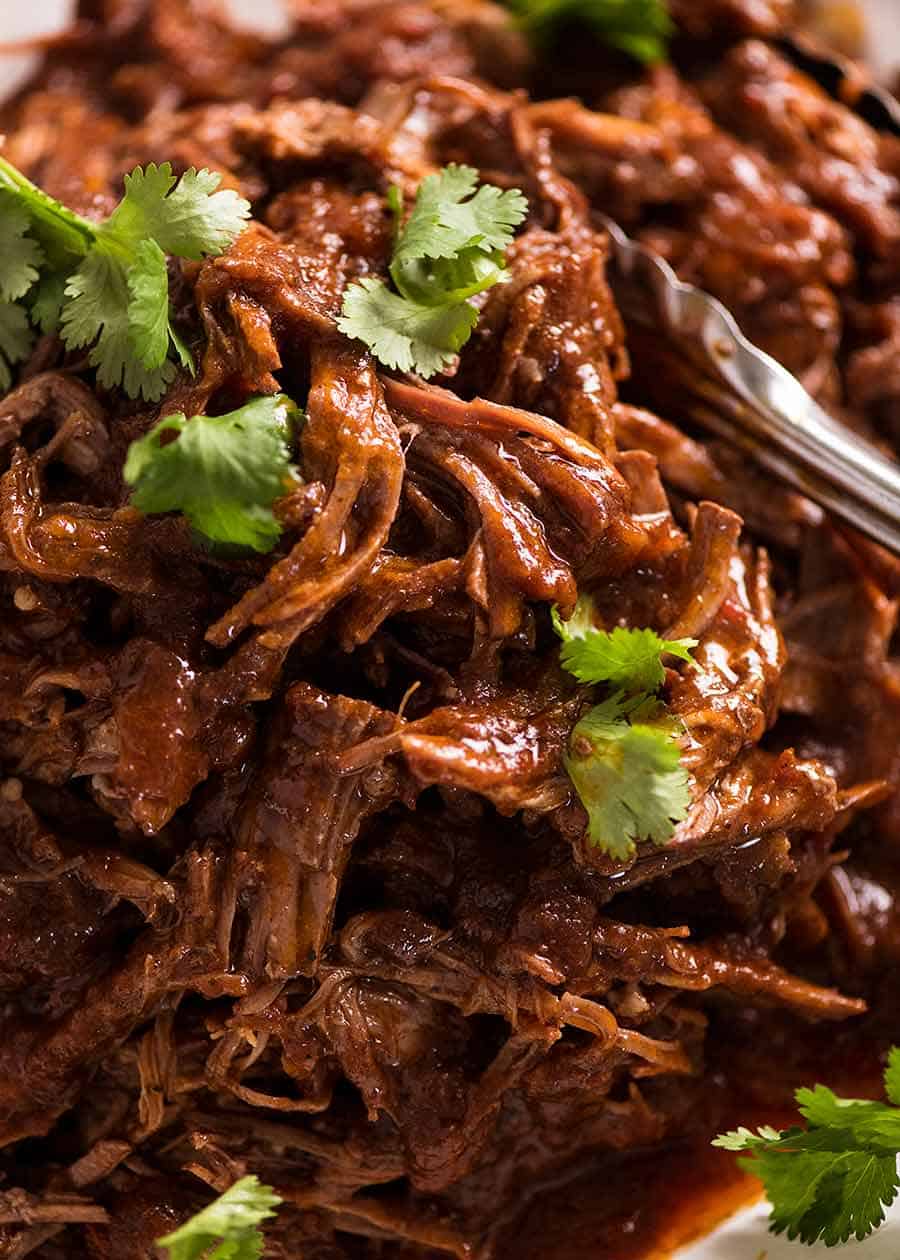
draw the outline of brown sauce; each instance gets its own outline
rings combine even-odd
[[[566,1184],[548,1189],[534,1200],[516,1226],[503,1237],[498,1253],[502,1260],[617,1260],[663,1260],[681,1247],[704,1236],[739,1209],[760,1197],[759,1183],[739,1169],[733,1157],[706,1144],[682,1144],[611,1161],[599,1160]]]

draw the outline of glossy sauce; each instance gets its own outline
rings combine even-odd
[[[550,1187],[539,1195],[505,1237],[498,1251],[499,1260],[611,1260],[662,1260],[679,1248],[707,1234],[736,1211],[760,1197],[759,1182],[739,1170],[735,1158],[706,1144],[677,1144],[666,1149],[598,1162],[562,1186]],[[635,1185],[646,1186],[646,1192],[636,1196]]]
[[[497,1248],[497,1260],[663,1260],[709,1234],[738,1211],[762,1198],[761,1182],[740,1169],[738,1156],[713,1147],[705,1135],[647,1150],[599,1156],[573,1175],[545,1187],[502,1236]],[[882,1098],[883,1047],[863,1031],[828,1049],[819,1028],[795,1051],[802,1062],[799,1075],[808,1082],[819,1081],[845,1097]],[[798,1121],[797,1112],[781,1103],[750,1101],[733,1082],[717,1130],[723,1132],[743,1124],[753,1130],[766,1123],[782,1130]],[[760,1078],[752,1092],[767,1088]]]

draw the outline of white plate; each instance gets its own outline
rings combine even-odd
[[[804,1256],[845,1255],[851,1260],[900,1260],[900,1202],[891,1214],[890,1222],[864,1243],[852,1242],[839,1251],[822,1247],[806,1248],[769,1235],[766,1224],[768,1207],[762,1203],[737,1214],[708,1237],[679,1252],[676,1260],[803,1260]],[[0,44],[52,33],[61,28],[74,7],[74,0],[0,0]],[[900,64],[900,23],[897,16],[900,0],[868,0],[873,27],[878,34],[879,65]],[[254,26],[268,30],[277,29],[281,6],[278,0],[223,0],[231,11]],[[27,54],[1,54],[0,59],[0,96],[13,90],[23,82],[35,64],[35,59]]]
[[[768,1205],[761,1203],[737,1214],[706,1238],[677,1253],[673,1260],[803,1260],[807,1257],[824,1260],[825,1255],[831,1256],[833,1260],[897,1260],[900,1255],[900,1203],[895,1204],[887,1222],[877,1232],[861,1243],[854,1240],[842,1247],[830,1249],[820,1245],[809,1247],[769,1234],[767,1227]]]

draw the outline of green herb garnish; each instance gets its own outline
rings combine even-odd
[[[588,835],[590,842],[617,860],[626,861],[633,857],[637,840],[649,840],[661,846],[671,838],[675,823],[685,817],[690,802],[687,775],[680,763],[680,748],[676,740],[682,729],[661,703],[644,694],[628,699],[619,692],[590,710],[573,728],[565,767],[588,814]]]
[[[862,1240],[883,1222],[886,1208],[894,1201],[898,1190],[897,1154],[900,1149],[900,1047],[892,1048],[883,1080],[889,1103],[841,1098],[822,1085],[797,1090],[795,1097],[808,1128],[793,1127],[783,1132],[764,1126],[755,1133],[743,1127],[717,1138],[713,1144],[726,1150],[751,1152],[740,1165],[762,1180],[771,1205],[770,1230],[810,1244],[820,1240],[830,1247],[848,1241],[851,1236]]]
[[[681,764],[678,740],[684,729],[653,695],[666,679],[661,655],[670,654],[688,661],[696,639],[664,640],[649,628],[601,630],[594,626],[592,601],[582,595],[570,620],[563,621],[555,607],[552,614],[554,627],[562,641],[561,664],[584,684],[609,684],[619,689],[602,703],[589,710],[573,729],[564,765],[588,814],[588,837],[591,843],[619,861],[632,859],[638,839],[663,846],[672,836],[675,824],[685,818],[690,802],[687,774]]]
[[[400,190],[392,187],[388,200],[397,222],[390,274],[396,293],[382,280],[367,278],[351,284],[346,290],[338,326],[347,336],[362,340],[384,366],[404,371],[414,371],[426,378],[446,369],[470,336],[479,315],[469,298],[506,278],[504,251],[527,212],[527,202],[520,190],[503,190],[491,185],[478,185],[478,173],[470,167],[452,164],[423,180],[417,191],[414,207],[406,224],[402,222],[403,205]]]
[[[654,63],[665,59],[668,39],[675,29],[663,0],[503,0],[518,17],[523,28],[538,41],[545,42],[554,37],[562,27],[577,23],[587,26],[606,43],[645,63]]]
[[[273,1217],[282,1200],[273,1190],[251,1175],[239,1179],[226,1191],[170,1234],[156,1240],[156,1246],[168,1252],[168,1260],[259,1260],[263,1253],[264,1239],[258,1226],[266,1219]]]
[[[28,355],[34,325],[45,332],[57,331],[69,349],[91,347],[89,358],[100,384],[108,388],[121,387],[132,397],[159,398],[176,373],[172,355],[190,368],[192,359],[172,325],[166,255],[195,260],[223,252],[243,230],[250,212],[250,204],[232,190],[217,191],[222,177],[207,170],[189,170],[176,180],[169,163],[139,167],[126,177],[124,196],[109,218],[97,223],[74,213],[38,188],[5,159],[0,158],[0,382],[2,390],[11,384],[11,365]]]
[[[662,685],[665,675],[661,657],[665,653],[687,661],[691,659],[689,650],[697,645],[696,639],[664,640],[651,629],[628,629],[618,626],[609,632],[595,628],[592,619],[591,601],[581,596],[571,619],[563,621],[554,607],[553,625],[563,642],[561,661],[564,667],[583,683],[592,684],[606,682],[633,692],[654,692]]]
[[[124,469],[124,479],[133,489],[131,503],[144,513],[182,512],[201,536],[214,543],[249,546],[260,552],[271,550],[282,530],[272,511],[272,503],[289,489],[296,471],[290,461],[290,437],[300,411],[289,398],[282,394],[254,399],[228,415],[186,417],[182,414],[168,415],[129,447]]]

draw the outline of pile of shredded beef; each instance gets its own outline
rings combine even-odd
[[[296,0],[293,31],[275,44],[235,30],[189,0],[83,0],[79,21],[0,119],[10,160],[84,214],[108,214],[136,162],[210,166],[253,202],[254,222],[226,255],[171,272],[179,322],[201,365],[153,408],[95,388],[87,364],[44,337],[0,407],[0,1256],[149,1258],[153,1241],[246,1171],[273,1185],[286,1202],[266,1234],[271,1257],[500,1260],[525,1254],[516,1217],[541,1189],[596,1167],[587,1197],[602,1199],[627,1154],[707,1140],[733,1108],[782,1104],[795,1086],[876,1056],[899,1032],[900,664],[893,654],[900,564],[702,433],[655,339],[627,340],[605,278],[607,243],[592,214],[607,212],[729,305],[747,331],[850,425],[889,448],[900,439],[900,140],[877,133],[792,68],[776,44],[793,17],[790,0],[673,0],[673,65],[646,70],[587,40],[540,61],[499,8],[479,0]],[[699,638],[695,668],[669,678],[664,698],[685,724],[693,806],[670,844],[621,867],[591,845],[561,755],[587,696],[559,666],[549,607],[569,608],[588,591],[606,622]],[[391,246],[385,195],[452,161],[474,164],[484,180],[525,191],[531,211],[454,375],[431,384],[390,376],[334,328],[346,284],[385,269]],[[219,413],[280,388],[307,408],[295,455],[304,482],[277,506],[285,532],[275,553],[232,560],[199,549],[182,518],[138,515],[121,480],[125,449],[163,413]],[[646,1179],[625,1180],[632,1205],[653,1196]]]

